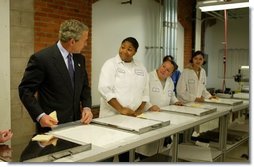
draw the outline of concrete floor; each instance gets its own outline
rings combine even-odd
[[[249,153],[249,142],[247,141],[235,149],[232,150],[226,154],[225,161],[223,162],[228,163],[235,163],[246,164],[250,163],[250,161],[246,156],[247,155],[248,157]],[[154,156],[150,157],[147,158],[142,160],[141,162],[171,162],[171,157],[167,156],[171,153],[168,152],[171,150],[168,150]],[[188,161],[180,160],[179,158],[179,162],[186,162]],[[212,162],[201,162],[204,163],[214,163]],[[220,162],[215,162],[218,163],[222,163]],[[244,154],[245,156],[243,156]],[[195,161],[194,163],[196,163]],[[200,163],[199,161],[198,163]]]
[[[235,149],[231,151],[228,153],[227,154],[225,160],[225,162],[241,162],[250,163],[250,160],[245,157],[249,155],[249,144],[250,143],[246,142],[244,143]]]

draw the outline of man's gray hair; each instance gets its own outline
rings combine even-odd
[[[88,31],[89,30],[88,26],[87,26],[83,23],[77,20],[71,19],[72,20],[67,20],[62,23],[60,27],[59,34],[59,40],[63,42],[66,42],[70,40],[71,39],[75,39],[73,40],[78,41],[81,37],[84,31]]]

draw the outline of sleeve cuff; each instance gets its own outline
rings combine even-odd
[[[42,117],[43,116],[47,114],[43,113],[41,114],[36,118],[37,122],[39,122]]]

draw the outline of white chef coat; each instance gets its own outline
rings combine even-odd
[[[146,105],[146,110],[148,110],[152,105],[156,105],[160,107],[167,106],[171,104],[174,104],[179,101],[178,100],[175,95],[174,90],[174,84],[171,78],[172,77],[169,77],[166,79],[164,89],[163,87],[160,80],[159,79],[156,70],[155,70],[149,73],[149,90],[150,104],[149,101]],[[154,155],[158,153],[158,151],[162,150],[164,142],[164,139],[160,139],[160,140],[147,144],[137,148],[136,151],[136,152],[146,156],[150,156]]]
[[[135,111],[140,106],[142,102],[148,102],[149,100],[148,79],[148,75],[145,67],[140,63],[136,60],[134,60],[130,63],[126,63],[122,61],[118,53],[118,55],[110,59],[105,62],[101,69],[99,80],[98,89],[101,95],[100,110],[99,117],[102,117],[112,115],[119,113],[111,106],[107,102],[111,100],[112,98],[116,98],[121,105],[129,108]]]
[[[198,97],[204,96],[202,97],[207,98],[211,97],[211,95],[206,89],[206,74],[204,69],[202,67],[200,72],[200,76],[199,80],[198,77],[194,70],[191,68],[185,68],[182,73],[178,81],[177,88],[177,97],[178,99],[183,101],[184,102],[191,102],[196,101],[194,100]]]

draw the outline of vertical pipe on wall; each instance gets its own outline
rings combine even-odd
[[[227,10],[224,10],[224,53],[223,62],[224,68],[223,79],[222,90],[224,93],[226,86],[225,80],[226,78],[226,66],[227,50]]]
[[[160,0],[160,10],[159,12],[160,14],[159,19],[160,17],[159,25],[160,29],[159,27],[159,40],[160,54],[159,52],[160,58],[160,62],[157,64],[160,65],[162,61],[162,56],[164,53],[163,45],[164,41],[163,42],[164,38],[163,40],[164,31],[163,33],[164,28],[163,23],[164,17],[163,19],[164,13],[164,8],[161,4],[163,4],[164,0]]]
[[[199,50],[203,50],[202,45],[201,47],[201,42],[202,34],[201,36],[202,32],[201,30],[202,20],[201,11],[198,7],[196,11],[195,27],[195,51]]]
[[[177,1],[173,1],[173,6],[174,10],[173,11],[174,15],[173,20],[174,24],[173,31],[173,42],[172,40],[173,48],[173,54],[172,54],[176,59],[177,51]]]
[[[163,25],[163,33],[164,31],[163,40],[163,48],[164,48],[162,56],[169,55],[169,54],[175,57],[177,52],[176,44],[177,34],[177,0],[164,0],[164,9],[163,11],[164,15],[163,20],[164,18]]]
[[[167,36],[168,30],[167,31],[168,27],[168,21],[167,23],[168,18],[167,9],[168,5],[168,1],[166,0],[164,0],[163,7],[163,54],[162,56],[166,55],[167,53],[166,54],[167,46],[166,48],[167,44],[167,38],[164,38]]]

